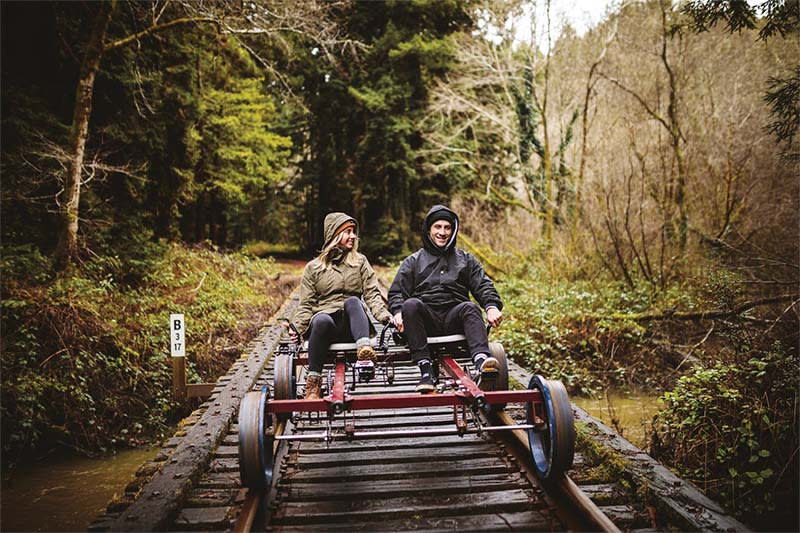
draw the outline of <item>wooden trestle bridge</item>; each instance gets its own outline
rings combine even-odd
[[[640,530],[699,529],[743,531],[747,529],[695,489],[576,406],[571,409],[582,436],[565,472],[545,476],[532,458],[528,432],[535,417],[525,407],[509,403],[505,409],[460,409],[450,404],[445,393],[435,402],[383,402],[374,410],[375,398],[411,398],[419,371],[409,363],[392,365],[390,380],[385,374],[363,383],[344,385],[344,377],[331,366],[329,392],[348,395],[352,402],[338,407],[335,417],[315,412],[278,413],[279,400],[266,412],[258,403],[288,384],[302,388],[303,374],[288,369],[278,358],[284,326],[277,322],[267,326],[244,354],[215,385],[208,400],[186,420],[153,461],[142,466],[121,500],[116,500],[90,527],[90,531],[287,531],[516,530],[535,531],[572,530]],[[532,376],[509,360],[507,390],[521,398]],[[609,449],[624,466],[610,478],[613,469],[597,468],[595,448]],[[295,294],[286,301],[276,317],[291,315],[297,303]],[[459,367],[469,361],[453,355],[452,381],[459,382]],[[365,409],[349,409],[355,397]],[[258,443],[251,453],[248,442],[252,435]],[[624,490],[623,486],[639,487],[638,491]],[[471,394],[462,385],[460,395]],[[554,453],[545,443],[544,453]]]

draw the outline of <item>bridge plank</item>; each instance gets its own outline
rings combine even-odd
[[[580,485],[579,488],[590,498],[594,501],[596,505],[615,505],[623,503],[626,499],[622,490],[616,484],[602,483],[600,484]]]
[[[233,505],[239,490],[238,488],[214,489],[207,489],[200,487],[196,490],[194,490],[185,503],[185,507],[220,507]]]
[[[409,496],[422,492],[428,495],[457,494],[465,494],[526,488],[526,484],[518,477],[507,474],[479,475],[460,478],[431,479],[419,478],[412,478],[396,480],[384,480],[379,483],[371,482],[342,482],[309,484],[298,484],[282,492],[282,501],[315,501],[323,499],[344,500]]]
[[[277,525],[292,524],[336,523],[362,519],[395,519],[405,516],[417,516],[422,517],[511,512],[529,511],[534,501],[529,494],[522,490],[507,490],[496,493],[454,495],[438,498],[422,497],[376,498],[347,501],[282,502],[273,517],[273,523]]]
[[[641,527],[649,525],[645,515],[637,512],[631,505],[604,505],[599,507],[601,511],[619,527],[622,529],[630,529],[634,527]]]
[[[297,533],[327,531],[407,531],[411,530],[421,533],[464,531],[507,531],[512,530],[535,531],[553,531],[559,526],[547,516],[537,511],[526,511],[522,512],[507,512],[501,516],[495,513],[467,515],[463,516],[410,516],[398,519],[377,521],[366,519],[358,522],[336,523],[308,524],[296,526],[278,526],[270,529],[275,532],[288,533]]]
[[[188,508],[183,508],[175,522],[176,525],[185,530],[199,530],[213,528],[226,528],[230,525],[233,508],[227,507]]]
[[[285,475],[287,479],[291,479],[292,483],[305,482],[363,481],[397,479],[412,477],[428,478],[469,476],[483,474],[492,474],[516,472],[517,468],[511,465],[500,462],[496,457],[489,459],[474,459],[465,465],[458,461],[388,464],[366,464],[341,467],[310,469],[288,469]]]
[[[203,489],[237,489],[241,488],[241,485],[238,471],[231,471],[227,472],[214,472],[205,474],[198,482],[197,487]]]
[[[423,452],[419,449],[401,450],[394,450],[390,455],[383,451],[340,451],[334,447],[329,454],[315,454],[311,456],[302,455],[290,458],[285,464],[296,465],[301,468],[319,468],[350,465],[359,466],[366,464],[380,464],[384,465],[400,463],[415,463],[435,461],[451,461],[498,457],[498,448],[487,445],[478,447],[474,446],[454,446],[428,449]]]
[[[370,450],[388,452],[395,450],[444,447],[456,444],[464,446],[479,446],[486,445],[487,441],[476,434],[467,434],[462,437],[456,435],[428,436],[423,439],[413,437],[381,440],[375,439],[337,442],[336,449],[341,452],[364,450]],[[292,449],[308,455],[329,453],[330,445],[323,442],[311,441],[293,441]]]

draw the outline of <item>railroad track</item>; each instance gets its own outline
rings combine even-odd
[[[114,508],[90,529],[97,530],[142,530],[142,523],[127,517],[147,514],[151,521],[145,528],[195,531],[268,529],[286,531],[302,530],[507,529],[541,530],[598,529],[597,523],[566,507],[567,496],[557,494],[557,485],[539,486],[525,456],[524,444],[511,431],[440,435],[428,435],[431,431],[452,432],[454,416],[452,407],[426,407],[357,412],[347,420],[355,422],[359,430],[386,433],[383,437],[351,442],[277,441],[276,481],[266,494],[243,489],[239,479],[238,426],[231,423],[212,455],[206,468],[187,482],[178,508],[168,512],[169,518],[161,522],[147,512],[147,486],[157,482],[141,483],[139,499],[117,514]],[[412,393],[419,375],[415,365],[398,366],[392,386],[378,380],[358,386],[353,395]],[[325,431],[328,418],[305,414],[276,427],[276,434],[298,436]],[[207,403],[204,414],[196,414],[193,429],[205,427],[203,420],[219,402],[218,395],[235,382],[232,375],[221,379],[222,388]],[[180,437],[174,451],[142,469],[158,474],[177,462],[173,456],[188,435]],[[273,365],[267,363],[250,388],[256,390],[273,382]],[[614,525],[600,514],[601,529],[614,530]],[[494,420],[497,425],[515,423],[509,417]],[[596,509],[586,497],[582,505]],[[161,497],[161,492],[150,489],[149,493]]]
[[[328,443],[300,440],[284,441],[277,477],[270,491],[268,509],[259,517],[253,502],[240,514],[235,531],[268,528],[273,531],[356,530],[508,530],[546,531],[572,529],[617,531],[615,527],[586,496],[565,481],[540,486],[525,456],[525,442],[509,431],[429,436],[433,431],[447,432],[454,427],[453,409],[448,407],[428,407],[359,412],[351,419],[360,430],[387,435],[364,441]],[[419,376],[415,365],[398,366],[394,384],[375,383],[357,388],[353,395],[412,392]],[[324,431],[328,419],[305,415],[286,425],[285,432],[295,438]],[[516,423],[511,417],[500,415],[493,420],[495,426]],[[263,497],[263,493],[248,496],[254,500]]]
[[[114,501],[89,529],[93,531],[172,530],[190,531],[401,530],[481,529],[566,530],[667,529],[675,526],[654,517],[653,509],[631,500],[614,480],[597,478],[595,466],[578,453],[571,474],[581,487],[563,475],[545,484],[538,481],[530,466],[527,438],[524,431],[485,431],[460,435],[430,435],[430,431],[454,427],[452,407],[398,408],[356,412],[357,429],[384,432],[386,436],[348,442],[276,441],[276,476],[269,490],[258,492],[243,488],[239,477],[237,407],[245,392],[273,384],[272,358],[283,328],[274,323],[252,345],[250,355],[241,359],[220,379],[210,399],[199,408],[153,462],[143,466],[120,500]],[[416,366],[397,366],[393,385],[384,385],[379,378],[368,384],[359,384],[354,395],[412,392],[418,376]],[[275,435],[296,436],[324,432],[328,418],[306,414],[275,426]],[[510,408],[482,424],[495,426],[519,423],[525,419],[524,410]],[[510,362],[510,374],[520,383],[531,376]],[[292,296],[277,315],[289,316],[297,302]],[[718,522],[740,530],[737,522]]]

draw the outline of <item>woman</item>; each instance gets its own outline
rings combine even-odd
[[[322,367],[330,345],[335,341],[356,341],[358,360],[375,360],[375,352],[370,343],[369,337],[371,324],[368,318],[362,296],[375,318],[384,323],[390,321],[390,315],[383,297],[379,290],[377,277],[365,256],[357,252],[357,221],[344,213],[329,213],[324,219],[324,231],[325,243],[319,256],[306,265],[302,278],[298,308],[292,320],[301,336],[309,340],[308,350],[309,360],[305,394],[305,399],[320,399]],[[301,338],[295,333],[289,333],[293,341],[299,342]]]

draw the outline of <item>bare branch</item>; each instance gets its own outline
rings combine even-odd
[[[650,116],[662,124],[667,131],[670,131],[670,127],[662,116],[653,110],[647,102],[637,93],[629,88],[618,80],[609,76],[602,72],[599,72],[599,76],[605,79],[636,99]]]
[[[175,26],[191,23],[210,23],[219,26],[219,21],[211,17],[181,17],[163,24],[154,24],[145,29],[115,41],[103,44],[103,51],[109,51],[124,46],[149,34],[156,33]]]

